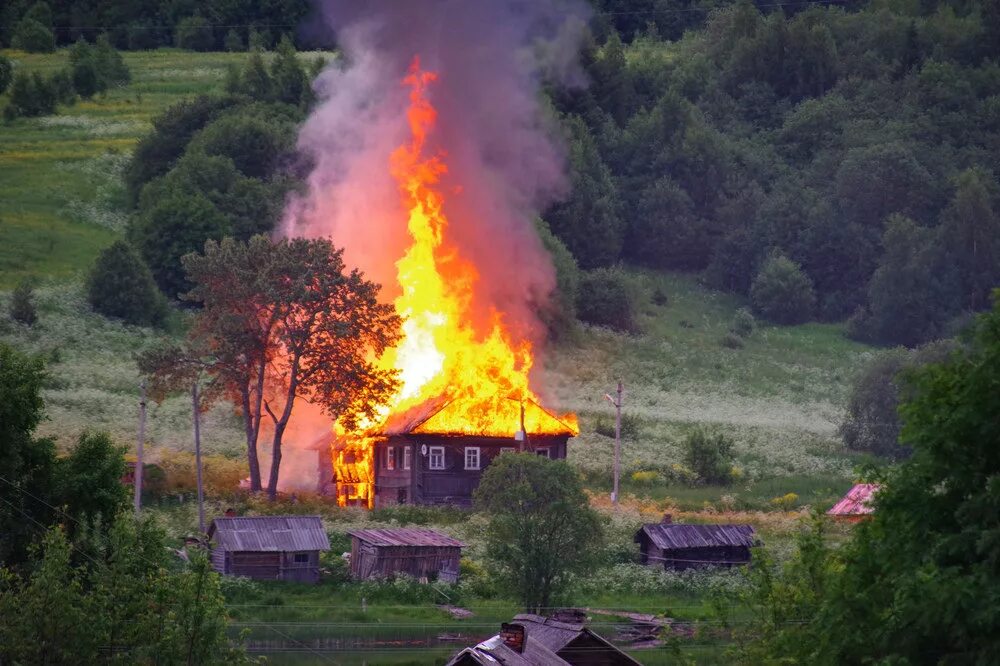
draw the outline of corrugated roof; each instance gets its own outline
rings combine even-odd
[[[749,525],[707,525],[658,523],[660,524],[645,524],[636,536],[644,532],[658,548],[668,550],[728,546],[753,547],[755,540],[753,527]]]
[[[867,515],[873,513],[872,499],[880,487],[876,484],[855,484],[848,493],[827,512],[828,515],[839,516],[848,516]]]
[[[330,544],[319,516],[247,516],[245,517],[222,517],[214,519],[209,530],[209,537],[214,540],[218,548],[230,551],[293,551],[330,550]]]
[[[386,528],[384,529],[365,529],[348,531],[348,534],[376,546],[422,546],[445,547],[465,547],[466,544],[436,530],[413,528]]]

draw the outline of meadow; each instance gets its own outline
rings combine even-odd
[[[608,529],[607,566],[576,582],[567,604],[604,609],[638,609],[712,627],[711,599],[721,591],[736,605],[741,577],[678,578],[631,564],[632,535],[639,525],[670,511],[680,521],[753,523],[765,544],[779,559],[788,553],[804,516],[812,508],[824,509],[852,483],[858,457],[845,451],[837,432],[852,378],[878,350],[847,340],[842,325],[812,323],[792,328],[759,324],[738,349],[724,343],[738,309],[747,305],[739,298],[707,289],[694,276],[636,271],[644,298],[638,334],[626,335],[584,325],[571,341],[544,351],[540,376],[547,407],[579,413],[582,433],[571,443],[569,461],[580,471]],[[46,358],[49,374],[44,393],[48,417],[38,429],[65,450],[85,429],[106,430],[131,450],[134,445],[140,379],[134,355],[183,329],[184,313],[176,312],[167,332],[128,326],[93,313],[83,294],[83,276],[99,250],[120,236],[127,221],[121,177],[131,150],[157,114],[184,97],[220,90],[227,66],[241,63],[247,54],[201,54],[168,50],[123,53],[134,81],[104,96],[59,110],[58,115],[0,123],[0,341]],[[480,575],[470,574],[460,589],[369,586],[331,578],[318,588],[226,582],[234,633],[247,630],[252,641],[274,641],[272,659],[284,663],[315,663],[330,660],[307,649],[313,639],[363,636],[383,646],[336,652],[339,663],[441,663],[456,647],[438,642],[439,635],[480,636],[516,611],[512,601],[490,590]],[[269,507],[236,494],[235,485],[244,473],[242,424],[231,405],[218,404],[205,415],[202,430],[212,517],[231,505],[243,511],[320,512],[335,543],[335,559],[349,528],[426,523],[469,542],[468,561],[481,569],[484,517],[449,511],[373,512],[337,508],[313,497]],[[149,507],[171,537],[180,539],[197,525],[191,493],[193,470],[189,397],[180,394],[150,405],[147,433],[149,457],[168,472],[167,493]],[[728,486],[698,485],[685,477],[681,441],[694,427],[724,432],[734,440],[736,479]],[[625,384],[625,414],[629,425],[623,443],[623,500],[617,508],[610,505],[613,411],[603,396],[621,379]],[[24,277],[34,280],[40,321],[29,328],[6,318],[10,288]],[[722,661],[720,642],[689,637],[679,650],[696,664]],[[33,55],[7,51],[20,68],[50,72],[65,65],[67,54]],[[436,605],[453,602],[468,604],[475,618],[458,621]],[[645,663],[673,663],[677,654],[666,649],[641,655]],[[771,500],[791,494],[795,498],[775,505]]]

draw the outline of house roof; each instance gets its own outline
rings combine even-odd
[[[834,516],[854,516],[870,514],[874,512],[872,501],[879,488],[877,484],[863,484],[855,484],[843,498],[834,505],[826,514]]]
[[[519,653],[505,645],[498,634],[480,643],[474,647],[463,650],[449,661],[449,666],[458,663],[465,657],[476,663],[487,665],[502,664],[506,666],[560,666],[570,664],[557,653],[567,647],[570,643],[584,634],[618,653],[622,662],[638,664],[633,659],[603,638],[581,624],[562,622],[541,616],[530,614],[519,614],[511,621],[525,627],[525,644],[523,652]]]
[[[658,524],[645,524],[636,535],[636,540],[644,533],[658,548],[666,550],[731,546],[752,547],[755,543],[755,532],[751,525],[680,524],[660,523]]]
[[[430,529],[408,528],[398,528],[394,529],[365,529],[348,531],[349,535],[376,546],[420,546],[443,547],[465,547],[466,544],[440,532]]]
[[[209,538],[214,540],[218,548],[229,551],[294,551],[329,550],[330,546],[328,538],[319,516],[248,516],[246,517],[222,517],[214,519],[208,531]]]
[[[445,435],[466,435],[511,438],[521,429],[521,403],[501,396],[478,398],[461,397],[457,398],[442,397],[427,401],[402,413],[393,415],[379,428],[379,435],[438,434]],[[575,436],[579,433],[577,428],[561,419],[531,400],[524,400],[524,425],[528,435]]]

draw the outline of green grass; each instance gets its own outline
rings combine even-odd
[[[100,249],[110,244],[123,227],[126,217],[121,207],[122,189],[120,175],[137,140],[150,131],[152,118],[178,101],[198,94],[220,92],[228,64],[240,65],[248,56],[244,53],[197,53],[168,49],[144,52],[122,52],[132,72],[133,83],[98,97],[59,109],[57,115],[0,122],[0,271],[0,288],[8,288],[24,277],[72,278],[87,269]],[[15,61],[16,68],[50,74],[68,65],[68,51],[64,49],[52,54],[30,54],[8,50],[0,51]],[[6,96],[0,96],[0,112],[6,104]],[[310,61],[320,54],[301,54]]]

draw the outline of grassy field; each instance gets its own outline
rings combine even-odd
[[[123,56],[132,73],[132,83],[91,100],[60,108],[57,115],[0,122],[0,271],[0,288],[9,287],[24,277],[44,276],[63,278],[77,276],[89,266],[99,250],[111,243],[124,226],[127,217],[121,207],[122,189],[120,175],[137,140],[150,131],[152,118],[183,98],[221,90],[227,66],[245,62],[246,53],[198,53],[163,49],[149,52],[123,52]],[[69,52],[64,49],[52,54],[31,54],[7,50],[0,51],[14,60],[16,68],[49,74],[67,65]],[[304,53],[305,61],[332,54]],[[0,96],[0,111],[7,102]]]

